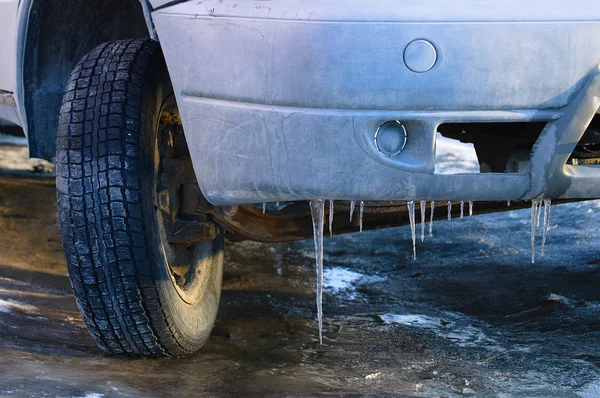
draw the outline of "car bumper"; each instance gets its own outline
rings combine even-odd
[[[358,200],[494,200],[545,197],[600,197],[600,191],[573,181],[596,181],[593,166],[565,166],[568,156],[598,108],[598,61],[600,57],[600,6],[588,1],[551,1],[541,10],[535,1],[517,1],[518,17],[509,15],[507,1],[460,1],[451,3],[434,1],[400,3],[391,0],[365,6],[357,1],[320,2],[283,0],[276,2],[252,1],[186,2],[157,11],[153,15],[174,86],[190,150],[201,189],[209,201],[218,205],[323,198]],[[532,152],[530,173],[438,175],[434,173],[436,126],[448,122],[516,122],[548,122]],[[401,154],[391,157],[379,153],[373,139],[379,125],[390,120],[400,120],[407,129],[407,143]],[[407,45],[421,38],[432,44],[434,55],[433,67],[421,73],[407,57]],[[417,67],[423,57],[431,62],[431,53],[416,53]]]

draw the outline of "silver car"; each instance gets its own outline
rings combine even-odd
[[[353,0],[179,0],[0,0],[0,120],[23,128],[32,157],[55,159],[59,218],[67,264],[77,302],[92,337],[108,353],[152,356],[184,355],[196,351],[207,340],[216,316],[221,288],[224,237],[271,242],[322,236],[324,214],[350,210],[350,217],[336,218],[335,233],[349,232],[364,228],[396,225],[414,220],[415,202],[433,214],[433,202],[531,200],[535,206],[544,200],[600,198],[600,117],[600,3],[596,0],[383,0],[372,2]],[[444,174],[436,172],[436,141],[439,135],[474,145],[480,170],[474,173]]]

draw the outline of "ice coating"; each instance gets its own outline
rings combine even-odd
[[[412,242],[413,248],[413,259],[416,260],[416,241],[415,220],[415,208],[414,201],[408,201],[407,204],[411,229]]]
[[[447,201],[447,218],[449,222],[451,219],[452,202],[451,201]]]
[[[545,252],[545,245],[549,228],[550,220],[550,218],[551,200],[545,200],[543,201],[544,209],[543,230],[542,241],[541,251],[541,255],[544,256]]]
[[[431,201],[430,204],[430,215],[429,232],[429,236],[432,236],[433,227],[434,211],[435,205],[435,201]]]
[[[323,236],[324,224],[325,204],[324,200],[316,200],[310,202],[311,213],[313,225],[313,231],[315,251],[316,273],[316,291],[317,315],[319,331],[319,341],[322,345],[322,320],[323,316],[322,307],[323,277]]]
[[[474,202],[473,201],[469,201],[469,216],[472,216],[473,214],[473,206]]]
[[[352,222],[353,215],[355,208],[356,203],[355,201],[351,201],[350,204],[349,217],[349,221]]]
[[[364,205],[364,201],[361,201],[359,207],[359,229],[361,233],[363,229],[363,221]]]
[[[425,230],[426,210],[426,201],[422,200],[420,201],[421,219],[421,242],[424,242],[425,234]]]
[[[334,200],[329,200],[329,216],[328,221],[329,231],[330,237],[332,237],[334,212]]]

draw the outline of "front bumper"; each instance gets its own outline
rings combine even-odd
[[[541,11],[534,1],[515,1],[518,17],[507,15],[511,1],[403,2],[387,0],[366,6],[358,1],[212,1],[186,2],[155,12],[153,16],[174,86],[188,142],[201,189],[208,200],[217,205],[324,198],[355,200],[484,200],[600,197],[599,174],[593,166],[565,166],[565,162],[599,106],[600,6],[590,1],[548,1]],[[440,175],[434,174],[435,132],[438,125],[447,122],[512,122],[517,121],[548,121],[531,155],[531,173]],[[372,137],[378,126],[389,120],[401,120],[409,132],[406,146],[400,154],[391,158],[378,152]],[[405,47],[417,38],[431,42],[437,55],[432,69],[418,74],[405,65]]]

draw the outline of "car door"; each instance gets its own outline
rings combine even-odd
[[[16,44],[17,26],[16,22],[17,16],[18,0],[0,0],[0,91],[14,92],[16,81]]]

